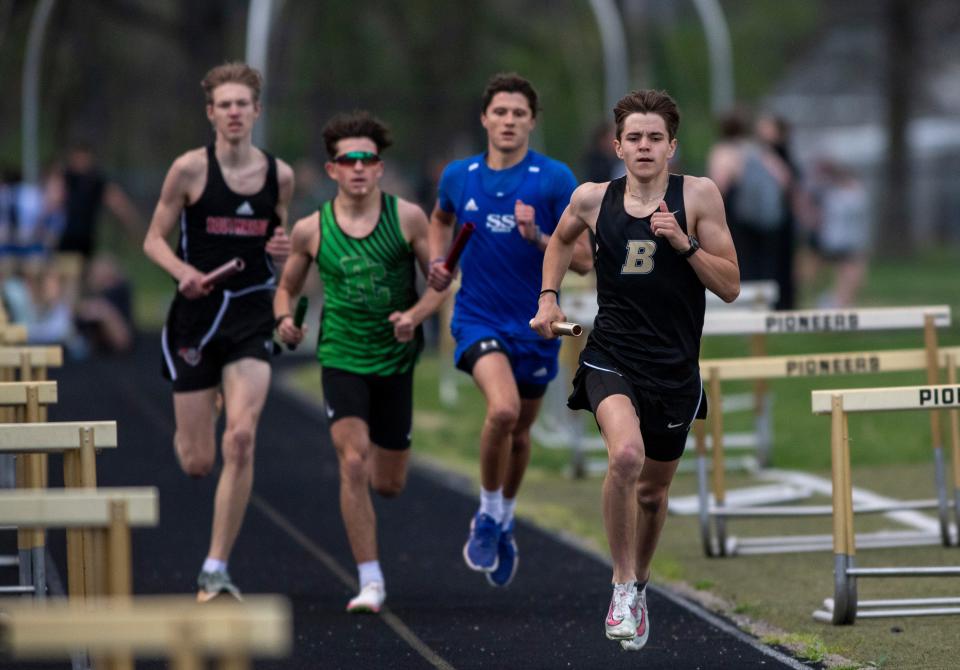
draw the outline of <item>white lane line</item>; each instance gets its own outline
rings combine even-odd
[[[314,557],[340,581],[350,589],[358,590],[358,583],[331,555],[316,544],[277,510],[256,493],[251,494],[251,503],[279,528],[286,533],[298,544]],[[420,639],[403,621],[384,606],[378,615],[392,630],[429,663],[439,670],[455,670],[453,666]]]

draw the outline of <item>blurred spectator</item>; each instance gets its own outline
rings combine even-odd
[[[107,255],[99,255],[90,263],[87,274],[87,290],[78,302],[76,310],[76,323],[79,331],[95,351],[107,353],[121,353],[131,350],[134,340],[134,328],[131,285],[114,259]]]
[[[92,256],[96,240],[96,229],[102,205],[106,205],[108,209],[122,225],[132,240],[139,245],[145,232],[139,213],[129,198],[119,186],[108,179],[97,164],[93,150],[85,145],[77,144],[68,151],[63,172],[66,195],[66,223],[60,239],[59,247],[60,251],[80,253],[86,261]]]
[[[611,123],[603,122],[594,128],[589,145],[582,159],[583,181],[600,183],[619,178],[625,174],[623,161],[618,158],[614,149],[615,129]]]
[[[22,266],[20,274],[5,279],[3,283],[3,298],[11,321],[26,325],[28,342],[34,344],[63,344],[73,358],[84,358],[91,350],[109,353],[128,351],[133,346],[134,331],[132,313],[132,294],[130,284],[112,258],[101,256],[93,259],[88,268],[88,290],[78,300],[69,293],[76,270],[56,257]]]
[[[87,352],[84,343],[78,339],[73,323],[72,305],[64,295],[62,277],[54,263],[35,263],[27,266],[28,271],[6,278],[3,284],[3,298],[11,321],[26,326],[28,344],[64,344],[72,355],[81,356]]]
[[[817,307],[849,307],[854,306],[866,276],[870,241],[869,199],[865,185],[852,169],[831,160],[824,159],[818,162],[814,176],[814,199],[818,215],[813,235],[813,246],[820,260],[835,267],[834,285],[817,300]],[[820,263],[811,269],[811,278],[817,277]]]
[[[749,137],[746,124],[741,113],[733,113],[721,120],[720,129],[721,138],[711,149],[708,158],[708,175],[717,185],[724,199],[727,219],[736,248],[742,280],[776,280],[778,276],[779,251],[787,217],[787,197],[790,181],[790,170],[776,152],[766,144]]]
[[[790,126],[785,119],[776,115],[767,113],[759,116],[755,124],[755,133],[757,140],[772,149],[781,158],[789,173],[789,182],[786,188],[785,217],[779,237],[777,248],[777,263],[774,277],[779,286],[779,299],[774,308],[783,310],[796,308],[795,253],[797,234],[797,215],[796,211],[803,196],[802,188],[803,180],[799,166],[794,159],[790,145]]]
[[[15,274],[25,265],[32,266],[43,263],[53,242],[62,230],[64,218],[62,181],[56,171],[49,172],[38,185],[22,181],[19,171],[13,168],[3,170],[0,180],[0,276],[5,277]]]

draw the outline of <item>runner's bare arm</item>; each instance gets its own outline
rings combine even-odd
[[[167,239],[175,228],[183,209],[189,202],[190,189],[197,181],[203,179],[206,167],[205,161],[198,151],[194,150],[184,154],[174,161],[165,178],[160,196],[143,243],[143,249],[147,257],[178,281],[180,291],[187,297],[198,297],[209,291],[201,286],[202,273],[176,256]]]
[[[701,249],[687,259],[704,286],[726,302],[732,302],[740,293],[740,275],[736,251],[725,218],[724,204],[719,190],[715,183],[708,178],[686,176],[684,180],[684,200],[687,204],[688,230],[698,238]]]
[[[430,265],[428,276],[428,284],[438,290],[446,290],[449,286],[456,269],[447,270],[442,261],[445,257],[453,236],[453,229],[456,222],[456,215],[441,208],[438,201],[432,212],[430,219],[427,236]]]
[[[297,344],[302,338],[307,326],[298,329],[294,326],[292,316],[292,297],[301,294],[309,270],[319,248],[319,211],[301,219],[294,225],[290,238],[291,251],[274,295],[273,312],[275,318],[285,316],[277,326],[278,335],[286,344]]]
[[[401,199],[397,203],[401,227],[414,252],[417,262],[425,278],[429,276],[430,268],[430,250],[428,238],[430,226],[425,214],[419,206]],[[394,324],[397,340],[404,341],[412,338],[415,328],[440,307],[448,294],[448,289],[438,291],[429,285],[415,304],[404,312],[394,312],[389,318]]]
[[[570,269],[581,275],[587,275],[593,268],[593,251],[590,239],[590,233],[587,229],[577,239],[574,248],[573,254],[570,265]]]
[[[278,159],[277,166],[279,189],[279,196],[275,210],[280,220],[280,224],[275,230],[271,238],[266,245],[266,249],[276,266],[282,267],[291,252],[290,238],[286,233],[286,226],[288,215],[289,205],[292,199],[294,188],[294,173],[291,167],[283,161]]]
[[[576,246],[582,236],[595,227],[597,215],[607,184],[585,183],[578,187],[572,194],[570,203],[565,210],[545,252],[542,283],[543,289],[559,290],[564,276],[572,261]],[[565,317],[558,304],[557,295],[547,291],[540,296],[538,311],[530,326],[543,337],[548,338],[556,337],[549,325],[555,321],[564,321]]]

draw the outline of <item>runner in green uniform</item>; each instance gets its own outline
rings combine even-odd
[[[358,567],[360,591],[346,606],[349,612],[379,612],[385,598],[385,583],[378,559],[375,516],[369,488],[387,497],[397,496],[405,486],[412,424],[412,390],[413,368],[422,346],[421,322],[443,302],[446,293],[429,289],[418,299],[415,287],[415,267],[417,262],[425,277],[428,271],[427,217],[418,206],[379,190],[384,168],[379,153],[391,144],[387,127],[364,111],[338,116],[327,123],[323,133],[330,159],[324,168],[338,186],[337,195],[313,214],[296,222],[291,237],[292,250],[273,301],[277,332],[283,341],[292,345],[301,342],[307,329],[296,327],[291,316],[291,298],[300,293],[312,262],[316,262],[324,287],[324,306],[316,355],[321,364],[325,409],[340,465],[340,504],[349,542]]]

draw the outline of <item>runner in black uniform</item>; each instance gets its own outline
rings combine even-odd
[[[704,287],[730,303],[739,294],[739,270],[719,191],[710,179],[668,174],[668,162],[675,152],[679,113],[673,100],[664,91],[636,91],[621,99],[614,110],[617,132],[615,147],[627,170],[625,177],[611,182],[583,184],[575,191],[545,254],[539,310],[530,325],[543,336],[552,337],[550,322],[564,320],[557,291],[570,260],[575,239],[588,227],[595,233],[598,307],[594,328],[583,353],[568,406],[593,411],[608,450],[609,465],[603,488],[604,520],[613,561],[613,594],[605,623],[606,635],[631,651],[643,648],[649,633],[645,595],[651,561],[667,512],[667,494],[694,417],[706,415],[697,359],[704,315]]]
[[[245,266],[243,271],[214,286],[212,292],[191,300],[178,291],[172,304],[162,338],[165,377],[172,380],[175,392],[191,391],[219,386],[223,365],[248,357],[269,361],[273,348],[272,296],[276,281],[274,265],[264,246],[281,224],[277,209],[279,190],[276,158],[264,152],[268,167],[265,181],[259,192],[247,196],[234,193],[225,182],[212,144],[206,147],[207,166],[206,185],[199,200],[183,209],[177,256],[205,274],[236,257],[243,259]]]
[[[217,396],[222,383],[226,425],[222,442],[223,466],[216,493],[210,547],[198,580],[198,600],[205,602],[224,592],[240,597],[227,572],[227,560],[240,528],[252,485],[256,428],[270,383],[269,358],[273,349],[272,295],[277,275],[291,248],[283,227],[293,188],[293,173],[289,166],[251,145],[251,132],[259,112],[259,94],[262,82],[259,73],[242,63],[229,63],[212,69],[202,83],[207,97],[207,115],[217,135],[214,144],[182,154],[170,168],[144,244],[145,253],[179,282],[162,339],[164,373],[173,383],[176,423],[175,447],[182,469],[191,476],[204,476],[212,470],[216,457],[215,427],[219,410]],[[246,269],[216,286],[203,285],[202,276],[235,256],[244,259]],[[179,223],[180,238],[176,254],[165,239]]]

